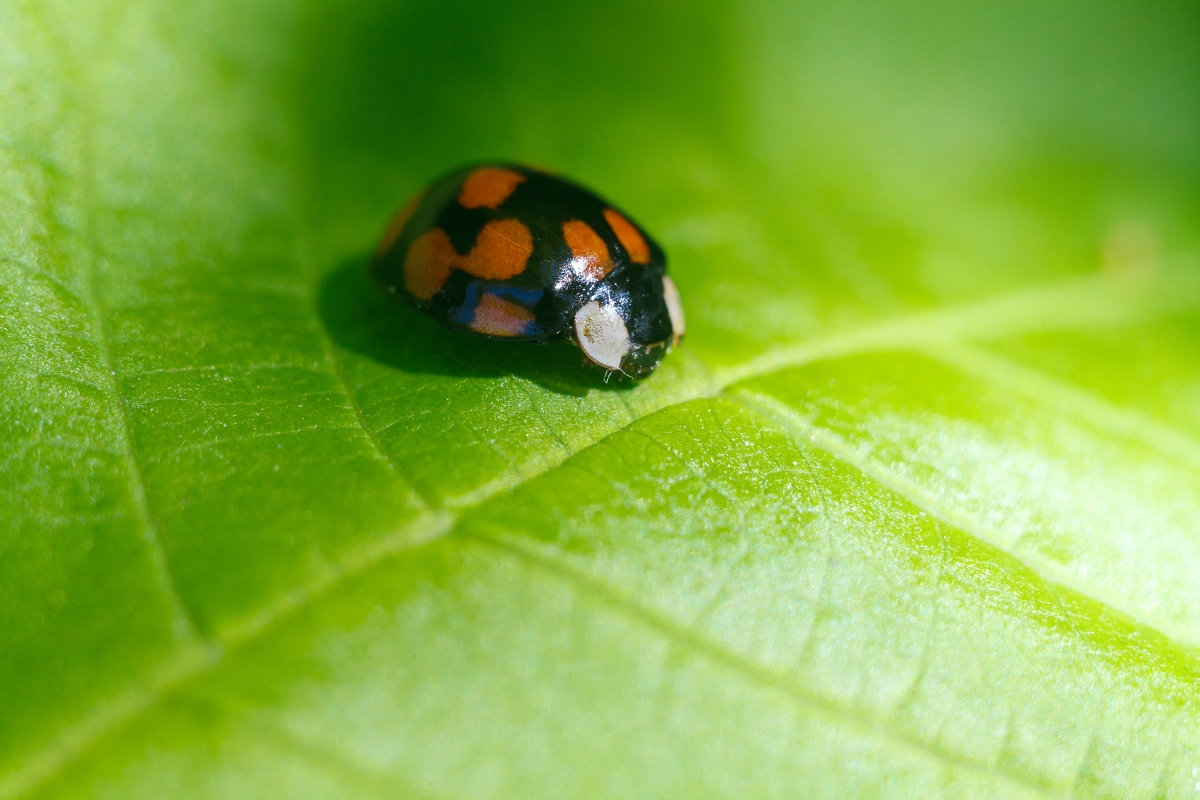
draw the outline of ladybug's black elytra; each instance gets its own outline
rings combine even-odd
[[[667,273],[664,252],[640,227],[595,194],[565,179],[528,167],[489,164],[461,169],[444,176],[413,198],[395,217],[377,251],[370,270],[382,289],[419,307],[450,328],[493,339],[543,341],[565,337],[579,345],[588,359],[600,366],[636,379],[647,377],[684,335],[685,324],[679,293]]]

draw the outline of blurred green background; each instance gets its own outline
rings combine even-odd
[[[0,797],[1195,797],[1200,739],[1200,16],[1194,4],[1105,2],[886,3],[198,2],[0,2]],[[569,175],[623,206],[664,244],[688,313],[688,339],[648,382],[605,386],[569,347],[510,346],[456,336],[370,287],[363,262],[392,213],[428,180],[457,165],[489,158],[531,162]]]

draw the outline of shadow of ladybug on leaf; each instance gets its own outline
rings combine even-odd
[[[385,295],[371,280],[368,271],[369,257],[365,254],[349,258],[326,274],[319,289],[319,315],[334,344],[383,365],[410,373],[480,378],[517,375],[556,393],[583,396],[592,390],[631,391],[634,383],[615,380],[604,383],[604,373],[585,361],[579,349],[566,341],[554,341],[544,344],[525,342],[498,342],[447,329],[415,307]]]

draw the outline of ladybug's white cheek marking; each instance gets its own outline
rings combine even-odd
[[[593,300],[579,309],[574,320],[577,341],[587,357],[594,362],[610,370],[619,370],[623,357],[627,355],[632,347],[627,327],[618,312],[610,306],[602,306],[600,302]]]
[[[664,297],[672,326],[674,337],[674,342],[677,343],[685,335],[686,329],[685,319],[680,295],[673,281],[664,275],[663,282]]]

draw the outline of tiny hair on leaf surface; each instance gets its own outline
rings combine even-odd
[[[19,0],[0,8],[0,774],[0,798],[515,797],[1194,798],[1200,738],[1200,101],[1190,80],[1200,55],[1193,9],[1116,3],[928,5],[713,3],[693,14],[668,3],[359,4]],[[372,286],[367,262],[402,203],[438,174],[464,163],[541,164],[610,198],[662,243],[687,316],[687,336],[643,382],[607,385],[570,345],[486,342],[451,331]]]

